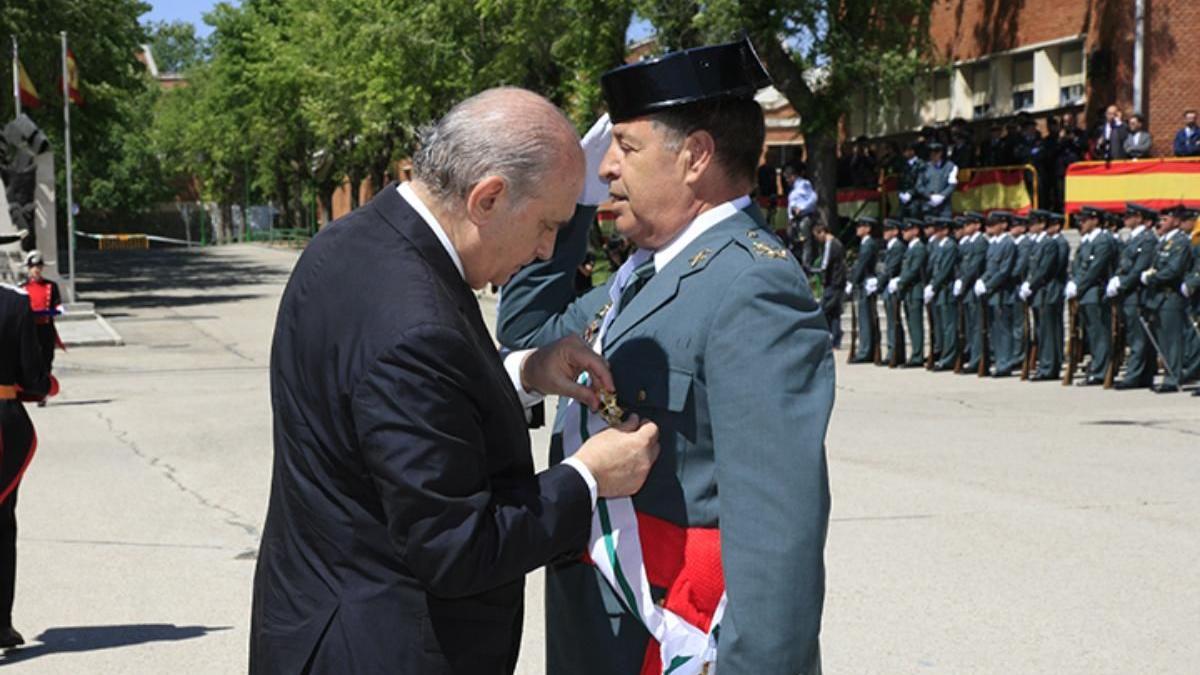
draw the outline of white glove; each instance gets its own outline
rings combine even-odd
[[[1106,288],[1106,297],[1113,298],[1117,296],[1120,290],[1120,281],[1119,277],[1114,276],[1109,281]]]
[[[583,137],[581,144],[585,157],[585,179],[583,191],[578,200],[579,205],[594,206],[606,200],[609,195],[609,189],[608,182],[599,176],[600,165],[611,144],[612,136],[612,125],[607,113],[600,117]]]
[[[980,279],[975,281],[974,287],[974,291],[977,296],[984,296],[987,292],[987,288],[985,283]]]
[[[1027,300],[1032,296],[1032,290],[1030,284],[1027,282],[1023,282],[1019,290],[1019,296],[1023,302]]]
[[[953,286],[952,291],[953,296],[957,298],[962,294],[963,286],[963,281],[960,279],[956,279]]]
[[[934,194],[929,197],[929,200],[932,206],[937,207],[941,205],[945,201],[945,197],[940,194]]]
[[[854,287],[853,282],[846,282],[844,290],[846,295],[848,296],[852,295]]]
[[[871,277],[866,280],[865,287],[868,295],[874,295],[878,290],[878,279],[875,277]]]
[[[1191,296],[1192,291],[1186,282],[1180,284],[1180,291],[1182,295],[1186,298]]]
[[[887,293],[891,294],[895,294],[898,290],[899,284],[899,278],[893,278],[888,282],[887,289]]]
[[[1145,270],[1140,276],[1140,280],[1143,285],[1147,285],[1150,278],[1154,275],[1154,271],[1150,270]]]
[[[926,285],[924,288],[923,295],[924,303],[929,304],[933,301],[934,297],[934,291],[932,285]]]
[[[1066,286],[1064,293],[1065,298],[1070,299],[1075,298],[1077,294],[1077,284],[1073,281],[1069,281]]]
[[[911,200],[912,196],[911,192],[904,191],[906,192],[900,192],[898,196],[900,201],[904,204],[908,204]]]

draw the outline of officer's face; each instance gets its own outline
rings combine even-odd
[[[698,138],[699,132],[690,135],[674,148],[666,132],[649,119],[641,118],[613,125],[613,141],[600,167],[600,175],[608,181],[616,230],[642,248],[657,249],[673,239],[699,212],[694,190],[713,158],[701,158],[704,151]]]

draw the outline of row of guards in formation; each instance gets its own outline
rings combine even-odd
[[[849,362],[1005,377],[1019,374],[1022,380],[1075,382],[1077,369],[1084,373],[1078,385],[1123,389],[1150,388],[1159,393],[1176,392],[1200,375],[1200,239],[1196,208],[1182,204],[1160,210],[1129,202],[1121,215],[1094,205],[1081,205],[1077,215],[1083,241],[1073,255],[1063,232],[1064,215],[1035,209],[1026,216],[998,210],[986,215],[971,211],[957,217],[886,219],[882,222],[883,247],[874,236],[878,220],[861,216],[856,223],[861,248],[844,290],[852,302],[852,326]],[[882,352],[878,304],[882,301],[887,318],[886,357]],[[930,339],[926,350],[926,321]]]

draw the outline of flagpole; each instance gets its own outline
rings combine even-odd
[[[12,46],[12,72],[13,92],[15,107],[15,112],[14,119],[20,116],[21,110],[19,76],[18,45],[17,36],[11,36]]]
[[[76,246],[72,176],[72,163],[70,121],[70,81],[67,63],[68,52],[66,31],[61,31],[62,51],[62,83],[64,126],[65,152],[66,204],[68,244],[68,257],[69,283],[67,287],[68,303],[75,303],[76,299],[75,277],[75,250]]]

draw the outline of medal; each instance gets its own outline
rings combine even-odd
[[[616,394],[608,392],[600,392],[599,396],[601,403],[601,407],[598,413],[610,427],[616,427],[620,425],[624,416],[624,412],[617,402]]]

